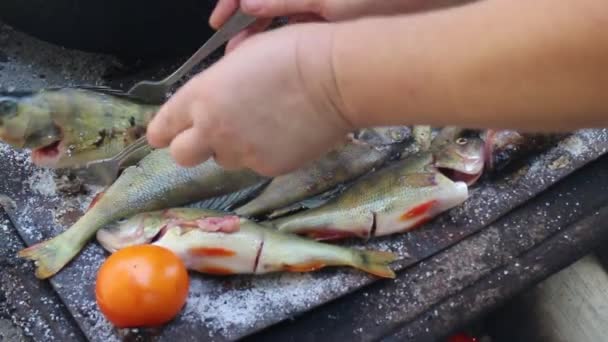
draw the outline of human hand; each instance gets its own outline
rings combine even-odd
[[[327,24],[299,24],[275,30],[252,37],[235,50],[192,79],[176,92],[160,110],[148,127],[147,137],[152,146],[159,148],[168,146],[176,162],[184,166],[193,166],[213,156],[218,163],[228,169],[247,167],[263,175],[272,176],[291,171],[314,159],[343,140],[353,127],[342,117],[343,108],[333,79],[331,58],[332,28]]]
[[[274,17],[287,16],[290,23],[296,23],[316,21],[337,21],[372,15],[386,15],[409,12],[463,2],[463,0],[396,0],[388,1],[366,0],[218,0],[215,8],[210,17],[210,25],[216,29],[222,26],[235,11],[240,7],[243,12],[258,17],[258,21],[230,40],[226,47],[226,52],[230,52],[241,42],[252,35],[266,30]]]

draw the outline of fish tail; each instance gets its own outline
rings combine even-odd
[[[380,277],[387,278],[395,278],[395,273],[388,265],[397,258],[396,254],[390,252],[378,251],[372,251],[364,250],[362,251],[355,251],[353,257],[353,266],[361,270]]]
[[[22,250],[17,253],[18,256],[35,262],[36,266],[36,277],[40,279],[45,279],[51,277],[62,269],[78,252],[81,248],[76,248],[66,241],[65,237],[59,236],[54,238],[38,243]]]

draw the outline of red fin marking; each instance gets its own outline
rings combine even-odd
[[[104,192],[99,192],[99,193],[95,195],[91,202],[86,210],[88,212],[92,207],[96,205],[96,204],[101,198],[104,194]]]
[[[208,267],[202,267],[198,269],[198,272],[209,274],[220,275],[230,275],[235,274],[235,272],[228,268],[211,266],[206,266]]]
[[[416,206],[405,213],[399,218],[403,221],[404,221],[412,219],[418,217],[427,213],[437,202],[436,200],[432,200],[430,201]]]
[[[326,266],[326,264],[322,262],[318,261],[314,261],[310,262],[291,265],[284,265],[284,270],[288,271],[289,272],[308,272],[315,271],[322,268]]]
[[[227,216],[223,217],[212,217],[196,220],[197,225],[201,230],[209,232],[218,232],[231,233],[239,231],[240,227],[240,218],[237,216]]]
[[[222,248],[206,247],[200,247],[198,248],[193,248],[189,249],[189,253],[194,256],[211,257],[229,257],[238,254],[234,251],[229,249]]]

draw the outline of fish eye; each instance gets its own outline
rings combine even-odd
[[[464,145],[468,143],[468,140],[466,138],[462,137],[459,138],[455,140],[456,144],[460,145]]]
[[[0,119],[7,118],[11,118],[17,115],[18,104],[15,100],[7,98],[2,99],[1,97],[0,99]]]

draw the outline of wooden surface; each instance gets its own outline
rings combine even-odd
[[[600,341],[608,338],[608,275],[594,255],[589,255],[568,268],[553,276],[534,289],[537,299],[537,305],[535,309],[541,335],[549,340],[557,342],[567,342],[571,341],[586,342]]]

